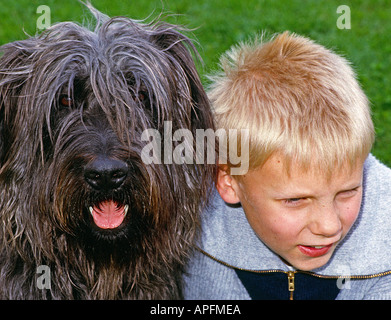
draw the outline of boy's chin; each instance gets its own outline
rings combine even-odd
[[[305,271],[313,271],[322,267],[327,264],[332,256],[334,250],[333,249],[324,255],[317,257],[310,257],[306,256],[302,253],[300,257],[296,257],[288,260],[283,260],[286,264],[298,270]]]

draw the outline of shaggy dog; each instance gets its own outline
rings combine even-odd
[[[56,24],[38,36],[4,45],[0,49],[3,53],[0,59],[0,299],[181,299],[181,273],[197,234],[200,213],[206,204],[216,166],[187,161],[181,164],[152,162],[147,164],[142,159],[143,148],[151,142],[142,138],[144,130],[153,129],[163,136],[167,122],[173,130],[186,129],[195,136],[197,129],[214,128],[208,100],[196,70],[192,54],[196,54],[194,46],[178,27],[157,20],[148,24],[122,17],[109,18],[90,7],[97,20],[94,31],[70,22]],[[41,281],[42,270],[46,270],[45,284]],[[164,154],[157,143],[154,152]],[[174,140],[173,147],[183,142]],[[193,161],[198,156],[194,150]]]

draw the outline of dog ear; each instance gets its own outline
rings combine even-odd
[[[177,61],[182,68],[187,78],[182,80],[186,80],[190,87],[190,93],[193,104],[191,113],[192,125],[193,128],[210,128],[214,129],[214,123],[210,108],[209,100],[203,86],[196,67],[196,62],[201,62],[201,59],[195,46],[191,40],[185,35],[178,31],[178,28],[168,28],[163,32],[157,33],[155,41],[160,48],[167,52]],[[164,24],[161,25],[164,29]]]
[[[12,143],[12,139],[10,133],[10,120],[8,116],[7,118],[5,113],[6,103],[1,94],[0,95],[0,167],[7,161],[6,156],[8,153],[9,148]],[[0,90],[1,92],[1,88],[0,86]]]
[[[16,42],[7,44],[0,47],[0,167],[6,162],[10,147],[13,143],[12,128],[16,117],[18,105],[17,100],[21,93],[21,89],[30,72],[26,58],[30,56],[30,54],[27,49],[25,51],[23,48],[25,41]]]
[[[3,156],[5,152],[5,147],[4,145],[5,141],[4,132],[3,134],[4,128],[4,119],[3,108],[1,103],[0,101],[0,168],[4,162],[3,157]],[[0,100],[1,102],[1,97],[0,96]]]
[[[0,169],[4,163],[6,163],[9,150],[12,144],[13,139],[11,135],[10,129],[12,125],[11,124],[11,117],[6,117],[5,114],[5,107],[3,102],[2,101],[1,94],[0,97]]]
[[[186,126],[193,133],[193,137],[197,137],[197,129],[202,129],[206,130],[211,129],[215,132],[215,126],[209,100],[203,86],[198,72],[196,66],[196,62],[201,62],[201,59],[196,48],[191,40],[175,28],[165,29],[165,32],[159,33],[155,40],[162,50],[171,55],[171,58],[179,63],[174,64],[184,70],[180,74],[185,77],[176,80],[179,82],[187,83],[189,99],[186,108],[185,113],[190,116],[190,121],[181,122],[181,126]],[[214,147],[214,155],[218,154],[218,142],[216,138],[212,141],[207,140],[208,146],[205,144],[202,151],[204,160],[200,163],[196,162],[194,167],[190,166],[185,169],[193,172],[189,175],[197,176],[197,183],[201,194],[205,194],[199,198],[207,198],[213,187],[217,173],[217,167],[213,160],[217,161],[217,157],[210,158],[212,163],[206,162],[209,158],[208,154]],[[173,116],[176,116],[174,111]]]
[[[6,92],[5,86],[1,84],[4,82],[4,77],[2,77],[1,72],[0,74],[0,169],[2,166],[6,161],[6,155],[8,151],[9,141],[10,143],[9,129],[8,121],[6,121],[6,110],[5,112],[7,102],[5,98]],[[1,63],[1,57],[0,60],[0,72],[3,70]]]

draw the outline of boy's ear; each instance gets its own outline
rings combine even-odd
[[[227,203],[232,204],[236,204],[240,202],[240,200],[235,190],[236,184],[236,182],[228,172],[227,172],[229,169],[225,167],[219,166],[218,172],[217,179],[216,187],[222,199]]]

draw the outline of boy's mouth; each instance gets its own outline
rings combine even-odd
[[[308,256],[313,257],[318,257],[327,254],[331,248],[334,244],[335,243],[332,243],[328,245],[315,245],[311,246],[303,245],[299,245],[298,247],[301,252],[302,253]]]

